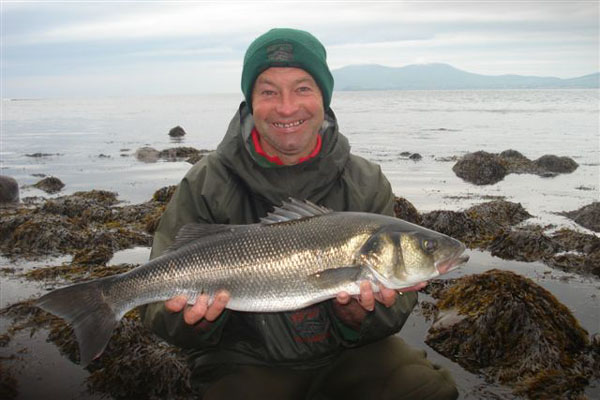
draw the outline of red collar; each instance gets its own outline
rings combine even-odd
[[[282,166],[284,165],[280,158],[276,156],[272,156],[268,155],[260,145],[259,134],[255,127],[254,127],[251,133],[253,143],[255,150],[257,154],[263,157],[269,162],[278,165]],[[320,133],[317,136],[317,143],[315,147],[312,152],[308,155],[299,159],[297,163],[301,163],[310,159],[318,155],[321,149],[322,145],[322,139]]]

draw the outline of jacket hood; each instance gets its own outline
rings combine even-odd
[[[230,123],[226,134],[216,151],[218,158],[228,170],[238,177],[257,197],[262,198],[272,204],[279,204],[290,197],[320,203],[330,189],[335,186],[333,181],[338,180],[348,160],[350,152],[350,146],[346,137],[339,133],[336,118],[331,108],[325,112],[325,120],[321,129],[322,139],[322,147],[320,153],[315,157],[296,165],[275,167],[270,168],[260,166],[253,156],[249,148],[248,139],[254,126],[254,122],[246,102],[242,102],[238,110]]]

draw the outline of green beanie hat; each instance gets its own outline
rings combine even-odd
[[[260,36],[252,42],[245,54],[242,74],[241,87],[247,103],[252,113],[252,90],[257,77],[265,70],[271,67],[295,67],[303,69],[309,73],[315,80],[322,93],[324,109],[328,109],[330,105],[334,83],[333,78],[326,62],[326,51],[323,45],[311,34],[305,31],[286,28],[275,28]]]

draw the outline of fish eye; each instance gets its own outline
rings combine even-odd
[[[438,245],[437,241],[432,239],[423,239],[421,243],[421,246],[424,251],[428,253],[432,253],[433,252],[437,249]]]

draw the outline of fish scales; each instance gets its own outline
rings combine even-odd
[[[228,308],[249,311],[277,311],[305,306],[318,292],[325,297],[331,292],[322,293],[324,289],[308,284],[307,277],[325,269],[352,264],[357,249],[379,225],[365,223],[348,212],[267,226],[259,225],[238,226],[227,232],[190,245],[181,250],[184,254],[172,255],[148,264],[146,268],[134,270],[125,274],[113,286],[107,296],[116,303],[130,308],[150,302],[165,300],[183,292],[192,303],[198,294],[205,293],[212,297],[217,290],[224,289],[230,293],[232,301]],[[129,298],[132,291],[138,291],[139,295],[133,304]],[[336,239],[323,248],[323,239],[331,237]],[[337,287],[332,287],[331,293],[340,292]],[[351,228],[339,232],[341,225]]]
[[[64,319],[73,326],[79,344],[81,364],[86,365],[102,353],[120,319],[129,310],[140,305],[169,299],[177,295],[186,295],[190,304],[201,294],[207,294],[212,301],[218,290],[227,290],[231,296],[226,308],[242,311],[267,312],[293,310],[334,297],[343,290],[354,296],[359,293],[359,285],[362,280],[370,281],[375,291],[379,284],[395,289],[405,288],[447,272],[466,261],[468,257],[462,255],[466,247],[458,241],[440,233],[392,217],[360,212],[334,212],[308,202],[303,203],[293,199],[254,225],[222,225],[190,224],[183,227],[168,252],[126,273],[82,283],[55,290],[41,297],[36,303],[39,307]]]

